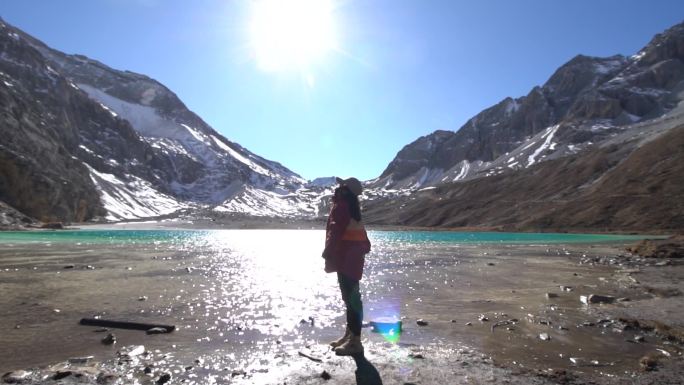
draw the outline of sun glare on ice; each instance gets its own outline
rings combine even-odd
[[[257,0],[253,2],[250,26],[250,36],[252,52],[260,69],[271,72],[290,70],[307,70],[335,48],[336,44],[335,27],[333,17],[334,8],[331,0]]]

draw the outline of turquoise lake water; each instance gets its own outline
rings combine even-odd
[[[252,234],[259,231],[278,231],[284,233],[297,230],[72,230],[67,231],[44,231],[0,232],[0,243],[69,243],[92,244],[121,244],[180,243],[188,245],[194,242],[203,244],[230,232],[234,234],[242,232]],[[547,244],[623,242],[635,241],[647,238],[659,238],[655,236],[637,235],[600,234],[541,233],[470,232],[422,231],[372,231],[369,236],[374,240],[413,243],[491,244]]]

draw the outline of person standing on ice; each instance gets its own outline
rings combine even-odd
[[[365,258],[371,247],[366,231],[361,221],[361,211],[358,198],[362,191],[362,186],[359,180],[353,177],[346,179],[336,178],[339,185],[335,190],[332,200],[332,206],[327,221],[325,246],[322,256],[325,260],[325,272],[330,273],[336,272],[342,298],[346,307],[347,328],[343,337],[330,343],[337,355],[351,355],[363,353],[364,349],[360,339],[363,314],[362,303],[359,288],[359,282],[362,276]]]

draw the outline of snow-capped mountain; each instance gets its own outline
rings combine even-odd
[[[571,155],[619,134],[633,124],[660,116],[675,107],[679,101],[684,77],[683,50],[684,24],[680,24],[657,36],[645,47],[634,56],[626,57],[618,55],[606,58],[578,56],[559,68],[543,86],[533,88],[528,95],[516,99],[508,98],[476,115],[456,132],[438,131],[420,138],[403,148],[373,185],[377,187],[418,189],[422,187],[489,176],[532,166],[542,161]]]
[[[490,226],[502,228],[565,228],[670,229],[684,226],[684,181],[681,177],[684,155],[684,23],[658,35],[635,56],[600,58],[578,56],[559,68],[545,84],[519,99],[508,98],[474,116],[458,132],[436,131],[404,147],[378,178],[365,182],[365,218],[371,223],[418,226]],[[185,216],[200,213],[208,218],[247,216],[290,218],[319,218],[325,216],[336,183],[333,176],[306,181],[279,163],[262,158],[222,136],[191,111],[164,85],[144,75],[115,70],[85,56],[63,54],[0,20],[0,227],[30,221],[25,215],[44,221],[84,221],[100,218],[115,220],[154,217],[180,212]]]
[[[91,116],[92,124],[73,124],[74,141],[78,144],[68,152],[85,166],[92,182],[99,192],[108,219],[123,219],[147,217],[166,214],[193,205],[218,205],[220,210],[259,213],[282,216],[309,214],[317,211],[308,203],[291,203],[294,194],[305,186],[306,181],[277,162],[267,160],[226,139],[185,106],[175,94],[158,82],[146,76],[126,71],[118,71],[94,60],[78,55],[68,55],[53,49],[19,30],[2,22],[0,38],[16,47],[20,54],[30,53],[39,63],[33,70],[47,71],[47,75],[68,86],[65,92],[87,98],[99,109],[97,117]],[[3,49],[2,64],[6,66],[26,66],[21,55],[12,56],[10,51]],[[111,127],[128,125],[134,130],[123,132]],[[28,74],[23,78],[27,80],[32,76]]]

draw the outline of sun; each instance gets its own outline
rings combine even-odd
[[[260,69],[267,71],[304,70],[309,68],[335,49],[336,43],[335,25],[333,16],[334,8],[331,0],[254,0],[252,7],[250,27],[251,50]]]

